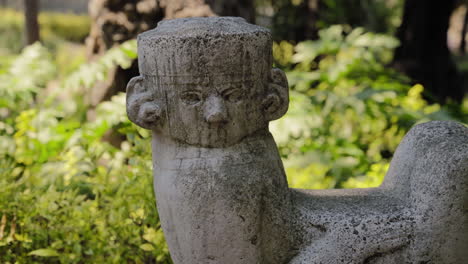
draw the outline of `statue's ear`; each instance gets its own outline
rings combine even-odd
[[[162,115],[162,111],[161,107],[151,92],[146,90],[143,84],[144,80],[142,76],[138,76],[131,79],[127,85],[126,104],[127,114],[130,120],[139,126],[148,129],[152,129],[156,127],[160,121]]]
[[[284,72],[279,69],[276,68],[272,69],[267,91],[266,96],[262,103],[263,108],[267,119],[269,121],[275,120],[283,116],[287,112],[289,104],[289,95],[288,84],[286,76]]]

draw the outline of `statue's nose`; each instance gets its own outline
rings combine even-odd
[[[222,98],[218,96],[209,96],[205,104],[204,115],[206,122],[211,123],[222,123],[227,121],[227,112],[226,107]]]

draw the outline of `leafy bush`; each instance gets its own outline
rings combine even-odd
[[[353,27],[363,27],[370,31],[384,33],[394,33],[401,22],[404,2],[403,0],[394,0],[390,1],[384,0],[321,0],[321,10],[318,23],[319,28],[324,28],[334,24],[345,24]]]
[[[63,40],[74,42],[83,42],[89,33],[90,27],[90,21],[89,16],[72,14],[64,14],[49,12],[40,12],[38,20],[39,20],[41,38],[45,45],[55,47]],[[0,8],[0,35],[2,36],[0,39],[0,54],[15,53],[19,53],[24,45],[18,43],[24,43],[23,39],[24,25],[24,15],[17,11],[10,9]]]
[[[50,55],[39,43],[29,47],[11,64],[11,68],[0,76],[3,81],[0,87],[0,111],[2,118],[0,124],[0,207],[0,263],[171,263],[160,227],[152,189],[151,159],[148,141],[149,133],[138,129],[129,122],[125,114],[125,95],[121,94],[98,106],[96,121],[87,122],[79,107],[81,103],[78,95],[65,101],[59,98],[65,94],[76,94],[76,88],[89,74],[85,69],[91,68],[97,71],[92,74],[105,76],[105,72],[116,65],[125,66],[137,55],[128,51],[137,49],[135,40],[111,51],[99,61],[81,68],[69,78],[58,92],[46,95],[45,84],[57,74]],[[117,149],[101,139],[109,129],[116,129],[127,135],[128,140]],[[92,78],[94,83],[100,78]]]
[[[275,44],[274,55],[278,65],[294,69],[287,72],[291,88],[290,109],[284,118],[272,124],[272,129],[284,159],[289,182],[292,187],[303,188],[334,188],[373,187],[380,185],[388,168],[390,159],[397,146],[410,127],[416,123],[437,119],[453,119],[447,112],[441,109],[439,105],[428,105],[421,96],[423,89],[422,85],[409,86],[407,78],[383,65],[391,60],[392,51],[398,44],[397,40],[388,36],[366,32],[360,28],[350,30],[343,26],[333,26],[320,32],[320,39],[316,41],[308,41],[300,43],[294,48],[295,52],[289,59],[284,57],[284,50],[293,47],[285,43]]]
[[[62,39],[73,42],[83,42],[89,34],[91,23],[89,16],[85,15],[80,15],[69,13],[65,14],[61,13],[45,12],[41,12],[39,16],[39,23],[41,27],[43,37],[45,38],[56,36]]]
[[[117,65],[127,68],[136,56],[136,41],[129,41],[110,51],[98,61],[69,69],[76,69],[72,74],[65,74],[45,48],[37,44],[26,48],[18,58],[0,59],[0,187],[0,263],[171,263],[159,222],[152,189],[151,164],[149,133],[131,124],[125,115],[125,94],[120,94],[98,106],[95,122],[86,121],[83,94],[98,81],[106,78],[108,70]],[[392,50],[398,43],[391,37],[366,32],[361,29],[350,30],[340,26],[334,26],[320,32],[320,40],[315,42],[303,42],[294,47],[286,42],[275,44],[274,49],[276,64],[286,69],[291,87],[291,101],[289,113],[271,126],[284,161],[290,186],[300,188],[366,187],[379,185],[388,166],[390,157],[403,136],[413,124],[427,120],[453,118],[437,105],[428,105],[421,97],[422,85],[410,87],[405,77],[383,66],[391,59]],[[111,129],[127,136],[119,148],[115,148],[102,139]],[[52,82],[56,89],[49,89]]]
[[[374,32],[393,34],[401,22],[404,0],[322,0],[318,1],[300,0],[256,0],[257,10],[265,16],[269,16],[271,11],[271,21],[274,40],[282,40],[295,41],[304,39],[304,34],[307,33],[308,37],[316,37],[310,32],[305,32],[305,27],[313,23],[313,29],[324,29],[336,24],[343,24],[354,28],[361,27]],[[263,10],[268,10],[273,9],[269,12]]]
[[[19,13],[9,9],[0,9],[0,44],[0,54],[7,54],[10,52],[18,53],[21,49],[21,45],[18,45],[18,43],[23,43],[22,39],[23,39],[22,31],[23,29],[23,20]]]

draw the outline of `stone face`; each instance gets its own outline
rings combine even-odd
[[[138,36],[139,66],[142,78],[148,80],[137,87],[151,94],[157,100],[163,99],[167,101],[157,103],[159,110],[142,110],[150,112],[161,111],[160,116],[167,119],[150,125],[152,118],[150,114],[143,127],[154,129],[183,143],[205,147],[223,147],[237,143],[242,139],[260,130],[266,130],[269,121],[278,118],[287,111],[288,102],[285,74],[278,70],[271,71],[271,37],[266,29],[249,24],[241,18],[212,18],[177,19],[160,22],[157,28]],[[139,118],[142,122],[146,118]]]
[[[127,87],[127,112],[130,119],[137,124],[152,131],[154,186],[161,223],[173,259],[176,264],[209,263],[260,263],[264,264],[295,263],[464,263],[468,247],[468,128],[452,122],[432,122],[419,125],[411,130],[398,148],[385,181],[380,188],[347,190],[293,190],[288,188],[283,166],[274,141],[268,130],[268,122],[284,115],[288,106],[288,86],[284,72],[272,68],[271,37],[267,29],[246,23],[244,19],[229,17],[179,19],[160,22],[156,29],[141,34],[138,39],[140,75],[131,80]]]

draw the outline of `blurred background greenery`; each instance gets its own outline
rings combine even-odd
[[[91,0],[86,14],[87,1],[74,2],[68,13],[54,11],[54,1],[41,0],[41,5],[34,5],[35,0],[24,0],[25,5],[18,5],[16,1],[2,0],[0,12],[0,263],[171,263],[170,258],[159,223],[152,188],[150,134],[130,123],[125,114],[125,84],[139,72],[135,61],[137,55],[135,38],[138,33],[151,28],[161,19],[195,15],[235,15],[271,28],[274,38],[273,51],[275,66],[287,72],[290,88],[290,108],[285,117],[270,124],[286,168],[289,185],[294,188],[362,188],[378,186],[382,181],[398,143],[414,124],[434,120],[455,120],[466,124],[468,120],[468,105],[465,76],[468,70],[464,42],[466,36],[467,10],[465,1],[377,0],[340,0],[172,1],[142,0],[136,1],[114,0]],[[67,6],[67,1],[61,1],[60,10]]]

